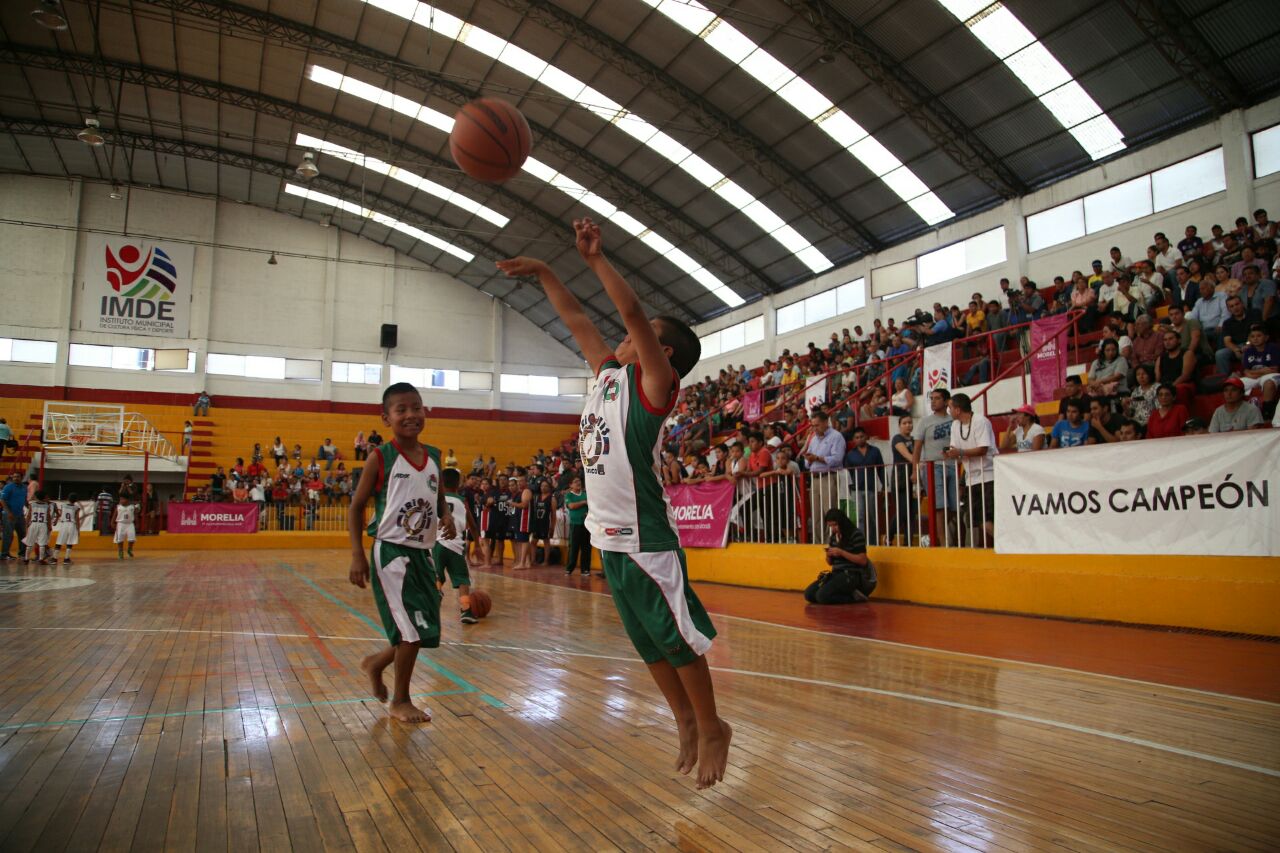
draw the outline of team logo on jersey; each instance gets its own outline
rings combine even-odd
[[[608,536],[628,536],[633,534],[633,529],[629,527],[622,528],[605,528],[604,533]]]
[[[399,509],[396,521],[397,526],[404,530],[407,537],[421,541],[424,531],[434,522],[434,508],[429,501],[421,498],[416,498],[407,502]]]
[[[436,474],[430,474],[428,478],[428,486],[431,491],[438,491],[438,480]]]
[[[587,414],[580,422],[579,450],[587,473],[604,474],[604,469],[600,460],[610,452],[610,430],[603,418],[595,414]]]
[[[617,399],[620,393],[620,384],[616,376],[612,376],[606,380],[603,389],[603,400],[607,402],[611,402]]]

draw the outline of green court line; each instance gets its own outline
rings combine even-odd
[[[482,691],[446,667],[424,655],[420,649],[418,659],[460,688],[460,693],[476,693],[487,704],[496,708],[504,708],[508,707],[502,701]],[[311,580],[284,563],[277,564],[330,601],[342,608],[380,634],[384,629],[363,613],[323,589]]]
[[[70,719],[55,721],[31,722],[0,725],[0,730],[5,730],[115,722],[120,721],[155,719],[211,714],[282,710],[370,702],[377,702],[371,697],[354,698],[268,705],[236,706],[232,707],[124,715],[108,717]],[[415,694],[411,698],[423,698],[456,695],[469,691],[459,689]]]

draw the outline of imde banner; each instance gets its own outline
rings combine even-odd
[[[762,417],[763,411],[763,393],[760,389],[744,394],[742,399],[743,405],[743,417],[746,422],[753,423],[757,421]]]
[[[999,455],[995,460],[995,550],[1003,554],[1134,554],[1280,556],[1280,524],[1276,524],[1280,482],[1280,430],[1263,430],[1238,433],[1196,435],[1143,441],[1136,447],[1127,443],[1096,445],[1059,450]]]
[[[1064,336],[1052,341],[1055,335],[1070,323],[1069,315],[1063,314],[1036,320],[1031,324],[1030,335],[1031,352],[1035,353],[1031,358],[1031,402],[1035,403],[1053,400],[1055,391],[1065,385],[1068,356]],[[1037,351],[1037,346],[1046,341],[1045,346]]]
[[[926,392],[939,388],[950,390],[952,382],[952,342],[948,342],[925,348],[923,367],[924,371],[924,388]]]
[[[128,334],[185,338],[189,333],[194,257],[194,247],[178,243],[141,241],[137,239],[90,234],[85,237],[85,280],[80,295],[80,329]]]
[[[167,533],[257,533],[259,524],[259,506],[255,503],[185,503],[169,502],[167,513]]]
[[[665,490],[676,519],[681,547],[724,548],[727,544],[728,529],[734,502],[734,483],[725,481],[699,484],[667,486]]]
[[[806,410],[811,412],[815,409],[824,405],[827,401],[827,380],[825,376],[819,378],[806,387],[805,394],[805,404]]]

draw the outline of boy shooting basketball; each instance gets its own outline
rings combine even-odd
[[[676,769],[687,774],[696,766],[698,788],[713,786],[724,777],[732,729],[718,717],[710,672],[705,657],[716,631],[688,582],[684,556],[654,460],[664,421],[676,403],[681,377],[693,369],[700,356],[700,342],[688,326],[674,317],[647,318],[636,294],[603,255],[599,228],[588,218],[574,222],[577,250],[602,283],[629,333],[614,351],[610,349],[573,294],[542,261],[523,257],[497,263],[508,276],[535,276],[597,374],[598,384],[586,401],[579,431],[589,502],[586,523],[594,543],[601,549],[603,567],[625,629],[675,715],[681,743]]]
[[[372,448],[351,501],[348,522],[352,553],[349,581],[362,589],[371,578],[375,599],[390,645],[386,650],[365,657],[360,665],[369,677],[374,697],[386,703],[389,695],[382,678],[383,671],[394,662],[394,687],[387,710],[392,718],[410,723],[429,722],[430,714],[412,704],[409,691],[413,667],[420,647],[437,648],[440,640],[440,597],[430,553],[438,534],[448,540],[458,535],[440,487],[441,467],[439,449],[418,442],[425,423],[425,410],[419,392],[409,383],[394,383],[383,392],[382,420],[393,432],[393,441]],[[365,505],[372,496],[376,498],[375,513],[367,531],[374,539],[370,558],[365,555],[362,536]]]

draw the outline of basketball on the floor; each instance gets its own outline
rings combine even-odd
[[[449,141],[451,155],[456,164],[469,176],[484,182],[499,183],[507,181],[518,173],[529,154],[531,145],[531,132],[526,119],[515,107],[504,101],[488,98],[483,98],[468,103],[457,112]]]
[[[490,596],[484,591],[473,589],[470,594],[470,607],[472,614],[478,618],[483,618],[488,615],[491,610],[492,604]]]

